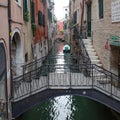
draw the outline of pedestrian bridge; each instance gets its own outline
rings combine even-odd
[[[73,64],[55,64],[57,65],[51,64],[47,64],[32,70],[16,78],[14,78],[13,82],[13,86],[12,111],[12,115],[13,119],[14,119],[34,106],[50,98],[63,95],[77,95],[87,97],[94,100],[99,102],[120,113],[120,87],[119,80],[120,78],[112,73],[96,65],[92,64],[88,65],[89,64]]]

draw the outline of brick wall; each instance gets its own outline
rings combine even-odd
[[[111,34],[120,36],[120,22],[118,23],[112,23],[111,18],[111,1],[109,0],[103,0],[104,4],[104,17],[103,19],[99,19],[99,15],[98,0],[92,0],[92,26],[93,40],[93,44],[100,59],[104,67],[113,72],[117,74],[118,69],[117,65],[118,67],[118,54],[115,53],[118,53],[119,49],[118,48],[114,48],[109,46],[109,49],[108,50],[106,49],[105,48],[106,41],[109,40]],[[113,57],[114,59],[114,60],[112,59]],[[113,62],[116,61],[115,63]]]

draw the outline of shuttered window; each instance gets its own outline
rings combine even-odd
[[[31,1],[31,23],[34,23],[35,22],[34,13],[34,3],[35,2]]]
[[[50,9],[48,9],[48,17],[49,21],[52,21],[52,12],[51,14]]]
[[[25,0],[23,2],[23,17],[25,21],[29,21],[29,17],[28,6],[28,2],[29,1]]]
[[[23,13],[26,13],[28,10],[28,5],[27,0],[22,0],[24,1],[23,4]]]
[[[45,15],[43,15],[43,27],[45,27]]]
[[[38,23],[41,27],[43,24],[43,16],[41,11],[38,11]]]
[[[99,0],[99,17],[101,20],[104,16],[104,12],[102,11],[104,11],[103,6],[103,0]]]
[[[45,4],[46,2],[46,0],[42,0],[42,3]]]
[[[74,20],[74,24],[78,23],[77,22],[77,11],[75,11],[73,16]]]

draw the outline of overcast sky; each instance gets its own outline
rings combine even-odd
[[[69,5],[69,0],[54,0],[55,4],[55,14],[58,20],[63,19],[65,15],[64,11],[64,7]]]

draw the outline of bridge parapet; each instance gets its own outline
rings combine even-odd
[[[96,89],[104,93],[105,94],[110,96],[116,99],[120,100],[120,78],[114,74],[96,65],[87,65],[83,64],[77,65],[68,64],[64,65],[62,64],[58,64],[56,65],[45,65],[29,72],[25,74],[14,79],[13,84],[13,100],[18,101],[24,98],[41,91],[49,88],[54,89],[71,89],[69,88],[76,89],[89,88]]]

